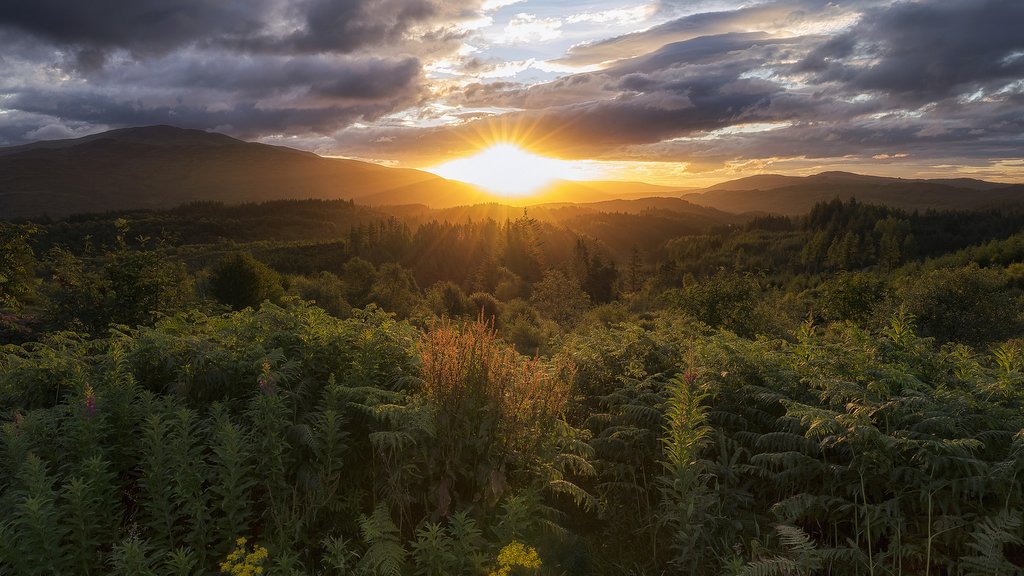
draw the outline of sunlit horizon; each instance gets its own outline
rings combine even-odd
[[[513,143],[504,142],[492,145],[470,156],[456,159],[424,169],[441,177],[464,182],[478,186],[494,194],[506,197],[525,197],[536,193],[548,185],[559,180],[586,180],[600,177],[598,171],[587,168],[584,163],[562,160],[532,153]]]

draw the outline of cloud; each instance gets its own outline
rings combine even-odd
[[[594,12],[584,12],[573,14],[566,18],[566,22],[570,24],[586,23],[607,24],[615,24],[619,25],[640,23],[648,19],[652,14],[656,12],[656,6],[652,5],[641,5],[628,8],[618,8]]]
[[[1024,37],[1017,28],[1024,18],[1021,0],[865,0],[659,1],[627,9],[610,2],[536,0],[526,6],[515,0],[110,0],[14,0],[0,4],[0,143],[13,144],[33,139],[80,135],[117,126],[163,123],[226,131],[236,136],[304,146],[318,151],[422,165],[470,151],[485,139],[522,138],[539,151],[567,157],[686,163],[690,170],[725,171],[813,162],[890,167],[912,163],[1011,166],[1024,148]]]
[[[290,93],[357,100],[391,98],[410,94],[418,90],[421,71],[420,63],[414,58],[384,58],[372,57],[308,55],[289,57],[259,54],[240,58],[207,52],[185,51],[164,58],[142,62],[129,61],[93,76],[93,80],[102,84],[165,90],[195,97],[211,92],[214,100],[222,103],[225,97],[252,99]]]
[[[546,42],[560,37],[563,23],[559,18],[541,18],[531,14],[521,13],[513,17],[509,23],[505,26],[503,32],[493,39],[496,43],[505,44],[524,44],[534,42]]]
[[[437,39],[443,29],[478,16],[480,2],[460,2],[456,0],[133,0],[129,3],[118,0],[37,0],[30,1],[13,0],[0,3],[0,27],[18,30],[59,46],[75,49],[86,58],[94,60],[114,50],[124,50],[139,56],[165,54],[176,49],[191,46],[221,46],[244,51],[258,51],[278,53],[350,53],[361,49],[393,45],[416,33],[424,40]]]
[[[61,45],[107,49],[120,48],[141,53],[165,52],[180,46],[213,37],[239,37],[259,31],[267,25],[264,21],[274,5],[268,0],[134,0],[128,3],[117,0],[93,0],[86,2],[71,0],[42,0],[0,2],[0,26],[17,29]]]
[[[900,3],[868,12],[857,25],[843,35],[822,44],[796,66],[794,71],[815,73],[811,80],[820,83],[837,83],[848,91],[874,91],[916,102],[934,101],[957,95],[967,90],[999,88],[1001,82],[1020,79],[1024,74],[1024,59],[1013,57],[1024,50],[1024,38],[1019,25],[1024,21],[1024,4],[1018,0],[948,0],[941,2]]]
[[[731,33],[756,32],[767,33],[848,14],[848,10],[826,2],[808,0],[792,2],[773,2],[736,9],[697,13],[684,16],[645,30],[573,47],[560,62],[573,65],[594,64],[636,56],[656,50],[667,44],[703,37]]]
[[[132,2],[44,0],[0,3],[0,108],[0,122],[11,124],[15,111],[20,121],[36,117],[36,127],[0,130],[5,144],[58,134],[59,128],[83,122],[103,126],[164,123],[201,128],[230,128],[235,135],[263,135],[261,131],[330,133],[354,121],[370,121],[419,103],[426,91],[421,54],[453,52],[460,46],[454,26],[477,13],[477,4],[447,0],[136,0]]]
[[[0,81],[0,107],[9,113],[0,116],[4,124],[10,123],[12,115],[21,120],[35,118],[37,129],[48,125],[123,126],[155,124],[171,124],[184,127],[226,130],[237,136],[257,138],[269,133],[331,133],[357,121],[372,121],[384,115],[415,105],[424,95],[421,65],[415,58],[382,58],[367,56],[328,57],[323,55],[290,57],[258,54],[244,57],[191,49],[144,61],[128,60],[93,74],[88,82],[68,80],[57,90],[52,89],[47,75],[35,79],[24,75],[21,81],[5,88]],[[4,128],[0,133],[6,144],[44,137],[39,133],[21,126],[17,130]],[[53,127],[45,136],[56,135]]]
[[[570,75],[532,86],[511,82],[473,84],[450,95],[449,104],[481,110],[490,105],[515,111],[479,115],[457,126],[424,129],[388,129],[387,139],[373,143],[365,152],[373,157],[396,157],[407,153],[460,154],[470,151],[479,140],[497,135],[524,137],[539,150],[566,157],[642,161],[686,162],[694,170],[712,171],[769,164],[789,158],[848,164],[859,158],[868,164],[949,163],[956,159],[976,167],[1019,156],[1024,146],[1024,81],[1014,67],[1021,61],[1018,37],[994,29],[994,38],[975,41],[984,31],[950,31],[957,22],[978,21],[979,15],[965,3],[915,3],[868,10],[860,20],[851,20],[849,33],[832,37],[747,31],[700,36],[659,46],[633,58],[621,59],[596,71]],[[893,87],[878,81],[891,66],[916,78],[910,82],[893,79]],[[941,36],[948,36],[953,49],[964,52],[954,59],[948,50],[928,49]],[[986,7],[1008,19],[1014,15],[1007,2]],[[361,147],[349,134],[341,134],[341,147]],[[779,14],[778,7],[761,6],[758,15]],[[930,85],[919,74],[939,80]],[[719,14],[707,18],[719,21],[726,17]],[[972,69],[955,71],[961,64]]]

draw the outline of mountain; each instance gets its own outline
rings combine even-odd
[[[424,171],[386,167],[371,163],[327,157],[293,149],[243,141],[221,134],[164,125],[113,130],[76,139],[45,141],[0,149],[0,219],[40,216],[60,217],[77,213],[167,208],[198,200],[232,204],[284,199],[352,199],[369,206],[419,204],[437,208],[500,202],[522,206],[555,202],[590,202],[654,196],[677,196],[686,189],[631,182],[553,182],[536,194],[521,198],[498,197],[470,184],[445,179]]]
[[[755,176],[724,182],[702,190],[685,194],[681,197],[692,203],[733,213],[756,212],[796,215],[808,212],[815,204],[837,198],[844,199],[855,198],[862,202],[880,204],[908,210],[944,209],[957,210],[979,209],[1024,202],[1024,185],[988,182],[969,178],[925,180],[906,179],[863,175],[846,172],[831,171],[805,177],[797,177],[772,174]]]
[[[961,209],[995,206],[1024,199],[1024,187],[971,179],[907,180],[831,171],[806,177],[769,174],[729,181],[699,191],[634,182],[600,181],[555,181],[530,196],[511,198],[496,196],[470,184],[445,179],[424,171],[394,168],[353,160],[323,157],[309,152],[239,140],[222,134],[164,126],[119,129],[75,139],[46,141],[0,149],[0,218],[47,216],[60,217],[78,213],[167,208],[198,200],[233,204],[285,199],[350,199],[369,206],[423,205],[438,209],[498,202],[516,207],[545,205],[550,211],[558,205],[620,201],[683,196],[691,210],[697,206],[733,213],[761,212],[803,214],[818,202],[851,197],[908,209],[946,208]],[[635,206],[610,206],[599,211],[630,213]],[[692,214],[717,220],[720,215]],[[669,209],[679,211],[682,203]]]
[[[45,213],[54,217],[77,213],[144,208],[166,208],[197,200],[237,203],[298,198],[351,199],[391,194],[414,197],[421,202],[468,194],[466,186],[419,170],[390,168],[366,162],[325,157],[288,148],[241,141],[221,134],[163,126],[155,126],[115,130],[77,139],[48,141],[0,149],[0,218],[37,216]]]

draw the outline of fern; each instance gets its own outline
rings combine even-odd
[[[62,495],[62,506],[64,521],[68,529],[69,564],[79,574],[97,574],[102,573],[99,563],[101,548],[115,540],[117,518],[114,513],[117,509],[113,500],[115,492],[112,482],[112,477],[105,462],[94,456],[84,463],[82,477],[72,477],[65,482]]]
[[[416,538],[411,547],[411,558],[415,567],[414,573],[421,576],[445,576],[456,573],[457,558],[454,552],[454,543],[447,530],[439,524],[433,523],[424,523],[416,533]]]
[[[814,543],[805,531],[795,526],[782,524],[775,527],[776,534],[784,550],[784,555],[777,555],[751,562],[740,571],[740,576],[775,576],[808,575],[816,573],[823,568],[823,563]]]
[[[709,396],[697,383],[691,358],[690,367],[686,374],[677,376],[670,384],[670,395],[665,414],[667,422],[663,443],[665,452],[664,473],[659,479],[663,505],[661,522],[670,532],[670,546],[674,552],[672,563],[679,567],[688,566],[692,568],[700,565],[701,547],[700,537],[708,503],[709,494],[706,488],[708,479],[704,472],[705,467],[701,460],[701,452],[709,443],[713,429],[707,424],[709,410],[703,403]]]
[[[30,456],[21,473],[21,480],[25,490],[17,499],[12,520],[14,530],[17,535],[16,542],[17,557],[11,562],[16,568],[15,573],[31,576],[46,574],[60,574],[66,571],[68,560],[63,544],[68,531],[63,522],[57,506],[57,495],[53,488],[53,480],[48,474],[44,464],[38,457]]]
[[[191,549],[180,547],[171,551],[167,552],[161,567],[161,575],[172,576],[192,576],[196,573],[198,566],[196,555]]]
[[[142,427],[140,437],[140,460],[139,499],[142,506],[141,519],[153,542],[162,548],[169,550],[174,547],[176,540],[175,526],[176,516],[173,501],[174,497],[173,484],[167,481],[168,470],[171,470],[171,455],[169,451],[170,431],[170,422],[158,412],[148,415]]]
[[[367,547],[366,551],[359,563],[359,569],[365,571],[374,576],[402,576],[404,568],[406,552],[402,545],[399,532],[385,506],[379,503],[370,516],[361,516],[360,521],[360,528],[363,542]]]
[[[1003,511],[997,515],[984,518],[976,524],[975,528],[971,533],[967,546],[973,553],[963,558],[962,563],[965,574],[969,576],[999,576],[1021,572],[1021,567],[1013,563],[1006,555],[1006,546],[1024,546],[1024,522],[1019,511]]]
[[[220,406],[214,406],[212,420],[212,480],[208,489],[213,498],[213,506],[220,514],[214,533],[214,541],[230,543],[249,531],[250,503],[250,490],[255,483],[251,460],[252,456],[247,434],[238,426],[234,424]]]
[[[110,572],[111,576],[157,576],[155,559],[150,548],[146,542],[135,537],[131,537],[115,545],[112,554],[112,567]]]

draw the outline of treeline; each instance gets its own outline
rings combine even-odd
[[[853,199],[817,204],[807,216],[793,218],[776,216],[756,217],[739,229],[720,230],[714,234],[694,235],[670,240],[667,245],[668,257],[661,263],[660,272],[665,286],[678,285],[686,274],[709,275],[722,268],[743,272],[766,273],[776,282],[786,283],[800,276],[813,277],[837,272],[869,269],[883,273],[893,272],[904,264],[936,257],[972,246],[1006,238],[1018,232],[1024,224],[1024,211],[1013,209],[972,212],[947,211],[907,212],[882,206],[864,204]]]

